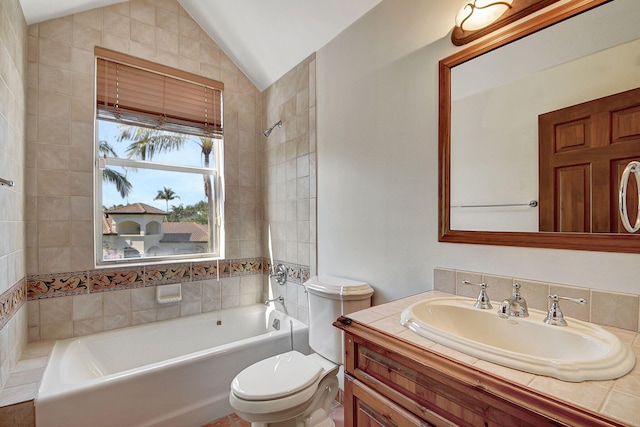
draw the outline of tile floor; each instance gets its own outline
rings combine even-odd
[[[202,427],[250,427],[250,423],[242,419],[235,414],[230,415],[226,416],[207,424]],[[332,409],[330,417],[332,418],[335,423],[336,427],[344,427],[344,415],[343,406],[337,403]]]

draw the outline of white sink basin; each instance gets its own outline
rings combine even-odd
[[[563,327],[548,325],[543,322],[546,312],[529,309],[529,318],[502,318],[497,313],[497,309],[482,310],[474,307],[475,300],[461,297],[431,298],[414,304],[401,313],[401,324],[416,333],[430,340],[479,359],[527,372],[554,377],[563,381],[607,380],[619,377],[629,372],[635,366],[635,354],[615,336],[597,325],[568,318],[568,326]]]

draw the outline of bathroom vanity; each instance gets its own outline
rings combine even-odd
[[[593,407],[570,403],[575,396],[560,399],[557,391],[547,393],[542,386],[549,378],[505,368],[464,356],[422,338],[400,325],[399,314],[403,306],[435,294],[432,292],[386,304],[340,318],[333,324],[345,332],[345,373],[344,414],[346,426],[382,425],[387,426],[536,426],[626,426],[630,424],[619,420],[601,409],[612,397],[605,397]],[[569,383],[557,381],[571,394],[585,392],[585,386],[592,388],[602,386],[595,383]],[[615,381],[609,383],[609,390],[615,389]]]

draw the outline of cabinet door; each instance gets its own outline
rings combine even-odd
[[[372,390],[349,376],[345,376],[345,425],[356,427],[427,427],[433,426]]]

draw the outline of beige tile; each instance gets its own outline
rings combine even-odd
[[[37,177],[38,193],[42,195],[51,196],[69,196],[70,178],[69,171],[45,170],[38,170]],[[69,218],[71,212],[67,211],[66,214]]]
[[[380,329],[386,332],[394,335],[402,332],[406,329],[401,325],[399,320],[399,316],[389,316],[391,317],[386,317],[371,323],[371,326],[375,328]]]
[[[74,14],[72,18],[74,24],[82,24],[88,27],[96,29],[101,31],[103,27],[103,22],[104,8],[98,8],[87,11],[79,13]]]
[[[68,221],[41,221],[38,225],[38,243],[40,247],[45,247],[68,246],[71,242],[71,223]]]
[[[47,220],[69,220],[70,201],[70,197],[60,196],[40,196],[37,198],[38,214],[38,221]]]
[[[156,291],[155,287],[144,287],[144,288],[131,289],[131,303],[133,312],[148,309],[155,308],[156,304]]]
[[[636,365],[632,371],[628,374],[616,380],[613,387],[613,391],[630,395],[636,396],[640,390],[640,366],[637,365],[640,361],[636,360]]]
[[[478,361],[478,359],[472,356],[463,353],[440,344],[435,344],[431,349],[436,352],[454,359],[460,362],[472,365]]]
[[[102,318],[104,312],[103,305],[103,293],[93,293],[95,294],[78,295],[71,297],[73,302],[73,313],[72,320],[77,321],[88,319]]]
[[[105,9],[104,16],[104,22],[105,28],[109,28],[109,34],[104,35],[108,37],[125,38],[129,39],[130,34],[130,18],[126,16],[106,10]]]
[[[63,44],[52,40],[41,38],[38,48],[40,64],[49,65],[67,70],[71,70],[71,46],[67,44]]]
[[[15,367],[13,368],[12,373],[15,373],[39,369],[43,369],[46,367],[49,357],[48,355],[39,357],[25,358],[23,353],[22,357],[17,363]]]
[[[49,324],[49,323],[41,325],[40,330],[41,339],[46,340],[53,340],[64,339],[73,337],[73,324],[72,320],[67,322],[55,323]]]
[[[44,367],[18,371],[13,370],[5,386],[8,388],[17,386],[21,386],[31,384],[39,384],[40,380],[41,380],[44,373]]]
[[[132,313],[124,313],[126,314],[105,315],[104,320],[104,329],[105,331],[127,327],[132,325]]]
[[[38,388],[38,384],[28,384],[24,385],[18,386],[3,389],[0,393],[0,407],[2,407],[32,400],[36,397]]]
[[[131,41],[139,43],[143,45],[155,46],[155,29],[153,26],[149,25],[137,20],[133,20],[131,27]],[[133,3],[139,3],[138,1]]]
[[[39,89],[49,92],[56,93],[67,94],[67,95],[71,93],[71,72],[67,70],[45,65],[40,65],[38,68],[38,75]]]
[[[156,25],[156,9],[154,5],[150,2],[144,1],[134,1],[130,3],[130,16],[134,19],[151,26]]]
[[[601,386],[594,382],[585,382],[577,383],[561,381],[553,378],[542,376],[536,376],[534,380],[528,385],[532,388],[565,401],[579,405],[594,411],[598,411],[602,406],[605,401],[609,390],[607,386]]]
[[[104,331],[104,320],[103,316],[98,318],[94,318],[76,321],[73,322],[73,336],[76,337],[89,335],[97,333]]]
[[[67,121],[41,115],[39,115],[35,123],[38,142],[60,145],[69,145],[70,137],[70,127]]]
[[[104,316],[117,315],[130,314],[132,310],[132,301],[131,290],[123,290],[103,293],[104,303]]]
[[[173,319],[180,317],[180,303],[172,303],[174,304],[169,304],[158,306],[157,311],[157,320],[159,321]]]
[[[71,264],[71,247],[59,246],[58,247],[44,248],[38,248],[38,273],[62,273],[66,271],[73,271]]]
[[[145,324],[157,321],[157,309],[153,308],[154,309],[150,309],[135,311],[132,314],[131,324],[134,325]]]
[[[34,343],[29,343],[24,350],[21,357],[23,359],[37,358],[46,357],[48,358],[52,350],[55,343],[54,341],[39,341]]]
[[[196,22],[189,16],[179,15],[179,32],[180,36],[191,38],[198,41],[200,34],[200,28]]]
[[[638,295],[623,294],[593,290],[591,292],[591,321],[595,323],[617,327],[636,331],[638,327],[639,307]]]
[[[40,300],[40,324],[48,324],[62,322],[67,322],[73,320],[73,301],[71,297],[61,297],[57,298],[49,298]]]
[[[614,390],[609,396],[602,411],[603,414],[622,421],[631,425],[640,425],[640,397],[637,392],[633,395],[618,392]]]
[[[525,372],[484,361],[485,360],[479,360],[473,364],[478,368],[487,372],[489,372],[501,377],[517,383],[523,385],[527,385],[532,382],[536,375]]]
[[[39,38],[59,42],[64,45],[70,45],[72,38],[72,20],[68,17],[60,18],[41,22],[39,25]]]
[[[83,49],[89,51],[93,51],[93,47],[102,45],[102,30],[96,27],[77,22],[74,22],[73,27],[73,41],[72,45],[77,48]]]
[[[58,144],[36,144],[36,159],[40,169],[57,170],[63,171],[68,169],[69,162],[70,158],[69,149],[67,146],[62,146]]]
[[[66,120],[70,118],[70,95],[44,91],[40,89],[38,99],[38,113],[39,117],[46,117],[58,120]]]

